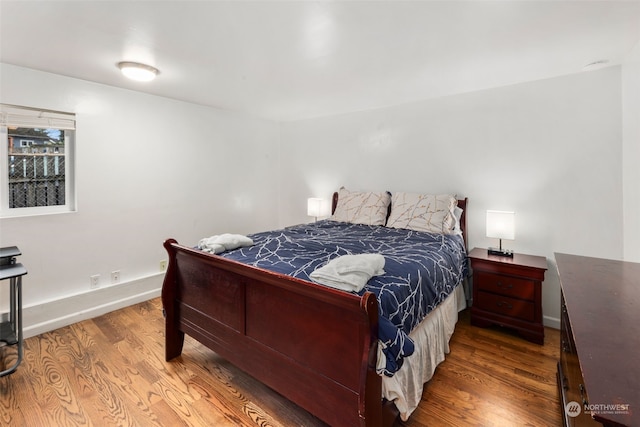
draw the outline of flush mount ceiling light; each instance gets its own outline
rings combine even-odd
[[[159,70],[151,66],[139,63],[133,62],[124,61],[117,64],[118,67],[125,76],[133,80],[140,81],[144,81],[144,82],[153,80],[159,72]]]

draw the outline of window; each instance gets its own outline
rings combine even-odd
[[[75,139],[75,114],[0,104],[0,183],[1,187],[0,216],[5,217],[75,211],[73,172],[73,151]]]

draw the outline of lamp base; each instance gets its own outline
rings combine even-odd
[[[511,259],[514,255],[514,251],[508,249],[494,248],[489,248],[488,251],[488,255],[498,256],[505,257],[511,257]]]

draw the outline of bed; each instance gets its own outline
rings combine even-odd
[[[341,189],[333,198],[332,217],[326,220],[253,235],[254,245],[214,255],[169,239],[163,244],[170,258],[162,290],[162,299],[166,322],[165,355],[167,362],[181,354],[186,333],[287,398],[332,426],[391,426],[399,416],[405,420],[420,401],[423,383],[430,378],[436,365],[443,360],[459,311],[466,304],[462,284],[468,272],[466,265],[466,200],[455,200],[446,209],[447,233],[432,233],[403,228],[408,222],[424,220],[425,216],[415,215],[415,205],[423,195],[356,192]],[[411,304],[419,315],[405,315],[399,308],[406,299],[397,298],[395,306],[382,301],[382,295],[392,286],[384,283],[385,277],[403,278],[394,270],[408,258],[393,245],[378,242],[388,232],[396,241],[419,239],[432,234],[432,247],[456,246],[457,267],[445,266],[442,254],[431,256],[440,269],[433,277],[449,276],[436,292],[436,302]],[[358,251],[384,253],[386,261],[384,274],[372,278],[360,292],[347,292],[309,280],[309,274],[330,259]],[[282,247],[302,245],[303,240],[312,246],[296,254],[282,255]],[[317,246],[333,234],[340,237],[335,249]],[[427,221],[443,222],[441,217],[430,212]],[[419,280],[429,281],[432,273],[421,272]],[[373,241],[359,239],[365,233],[375,236]],[[385,335],[394,324],[395,338]],[[265,257],[277,260],[263,267]]]

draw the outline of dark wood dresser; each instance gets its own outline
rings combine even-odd
[[[565,426],[640,426],[640,264],[556,253],[557,266],[561,284],[561,351],[558,366],[558,383]]]

